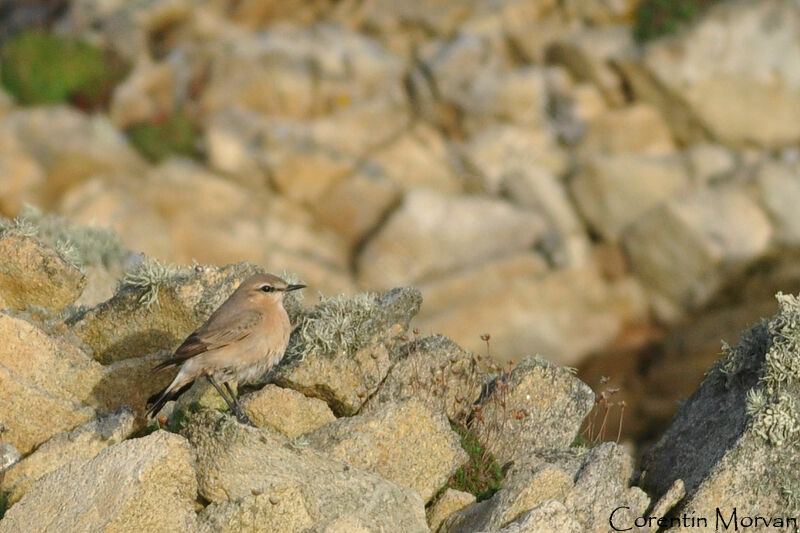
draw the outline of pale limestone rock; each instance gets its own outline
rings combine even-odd
[[[367,414],[341,418],[303,437],[304,441],[314,448],[335,459],[344,461],[354,466],[377,474],[419,494],[423,501],[428,502],[450,477],[468,458],[461,447],[458,435],[453,432],[446,417],[440,412],[432,410],[426,403],[414,399],[403,402],[388,404]]]
[[[74,461],[44,476],[27,491],[21,500],[8,510],[0,524],[0,532],[7,533],[21,531],[40,532],[56,530],[64,532],[105,531],[133,532],[150,531],[190,532],[196,530],[196,518],[193,505],[197,489],[192,452],[185,439],[177,435],[159,431],[147,437],[126,441],[107,448],[88,461]]]
[[[73,461],[85,461],[93,458],[106,448],[122,441],[130,436],[134,427],[134,413],[129,407],[123,407],[113,412],[90,421],[70,431],[58,434],[42,444],[32,453],[6,472],[3,481],[3,491],[8,493],[7,501],[10,506],[20,500],[27,490],[41,478]]]
[[[201,514],[201,519],[212,524],[216,522],[247,526],[251,515],[266,512],[265,507],[284,503],[292,512],[293,517],[285,519],[293,528],[322,529],[327,525],[344,518],[359,520],[373,528],[389,531],[428,532],[424,511],[424,504],[417,494],[365,471],[328,458],[305,447],[293,445],[285,438],[267,429],[257,429],[243,426],[215,411],[203,411],[192,417],[185,433],[197,455],[197,474],[199,494],[211,502],[214,508]]]
[[[585,161],[582,168],[571,182],[571,189],[579,209],[601,235],[610,240],[618,240],[625,229],[646,212],[689,188],[689,179],[685,163],[679,155],[665,155],[653,156],[633,154],[620,154],[609,156],[595,156]]]
[[[436,499],[426,512],[429,526],[433,532],[437,532],[441,524],[452,514],[476,502],[475,495],[469,493],[460,491],[450,488],[448,488],[440,497]]]
[[[668,154],[674,152],[676,148],[670,131],[664,119],[656,108],[644,103],[636,103],[626,107],[608,109],[589,122],[587,134],[580,146],[583,150],[608,154],[632,153],[649,155]]]
[[[419,282],[502,255],[522,250],[533,245],[540,236],[543,226],[541,218],[536,214],[523,211],[501,201],[479,196],[450,196],[428,190],[415,190],[408,192],[403,202],[377,234],[368,241],[358,258],[359,278],[364,285],[375,287],[389,287],[411,282]]]
[[[57,312],[76,301],[80,296],[88,281],[77,267],[71,264],[54,250],[44,245],[34,238],[14,235],[9,233],[5,235],[0,234],[0,309],[7,307],[18,309],[25,309],[32,306],[42,307]]]
[[[306,433],[317,429],[337,419],[325,402],[315,398],[308,398],[296,391],[269,384],[259,390],[242,396],[240,400],[243,407],[256,426],[270,428],[290,438],[294,438]]]

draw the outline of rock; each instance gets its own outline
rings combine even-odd
[[[23,151],[33,156],[42,167],[47,180],[47,186],[36,198],[36,205],[51,209],[65,191],[95,175],[127,172],[136,173],[143,170],[144,163],[140,157],[129,145],[122,134],[101,114],[89,116],[73,108],[64,106],[26,108],[9,113],[3,120],[0,130],[0,138],[7,135],[16,139],[23,147]]]
[[[634,518],[642,516],[649,504],[649,498],[641,489],[629,486],[634,460],[619,446],[608,441],[590,450],[572,448],[535,452],[519,457],[506,473],[502,488],[489,499],[453,514],[445,523],[440,531],[459,533],[483,531],[504,531],[519,533],[542,531],[563,531],[570,525],[569,531],[607,532],[610,512],[619,507],[628,508],[618,511],[615,517],[619,524],[631,524]]]
[[[462,104],[466,113],[464,120],[465,129],[469,132],[478,132],[498,122],[522,125],[534,130],[547,130],[547,106],[548,100],[547,81],[544,69],[528,67],[508,72],[497,73],[490,70],[482,70],[473,80],[466,95],[462,99]]]
[[[157,63],[150,60],[138,62],[124,80],[115,87],[109,107],[110,118],[117,127],[123,130],[133,125],[154,120],[158,117],[167,117],[174,113],[176,104],[180,104],[180,90],[184,88],[178,86],[181,71],[168,59]]]
[[[359,469],[325,457],[317,452],[290,444],[288,440],[266,429],[260,430],[243,426],[215,411],[202,411],[192,417],[185,432],[197,455],[197,476],[200,495],[218,506],[200,517],[209,522],[220,520],[234,525],[251,519],[243,513],[263,513],[263,507],[284,503],[289,509],[298,511],[296,520],[287,520],[293,529],[321,529],[325,526],[344,517],[359,520],[377,530],[418,532],[427,531],[422,500],[414,492]],[[230,502],[238,506],[238,511],[224,503]],[[252,512],[250,504],[255,502],[257,506]],[[252,497],[265,495],[267,500]]]
[[[130,437],[134,427],[134,413],[129,407],[123,407],[113,412],[86,423],[70,431],[58,434],[39,446],[35,451],[6,472],[3,482],[3,491],[7,493],[7,504],[14,505],[34,483],[47,474],[56,470],[73,461],[85,461],[93,458],[106,448]]]
[[[341,27],[328,24],[320,24],[305,28],[281,25],[255,34],[236,33],[225,39],[228,45],[217,47],[212,51],[211,70],[202,103],[205,112],[210,113],[228,106],[232,102],[265,115],[296,118],[309,118],[329,113],[352,102],[364,102],[370,99],[394,94],[397,101],[401,101],[402,62],[369,38]]]
[[[424,331],[437,331],[453,339],[466,349],[479,354],[487,354],[486,344],[480,337],[484,332],[491,335],[490,354],[499,360],[517,360],[526,354],[541,353],[561,364],[572,365],[614,340],[626,321],[646,309],[641,289],[634,285],[610,285],[590,266],[554,271],[542,276],[541,261],[527,254],[517,254],[504,260],[488,263],[465,272],[425,284],[421,288],[434,309],[424,306],[416,324]],[[459,292],[465,286],[468,292]]]
[[[590,27],[581,26],[568,35],[561,36],[549,44],[546,50],[546,58],[549,63],[563,65],[577,81],[590,82],[599,89],[608,103],[617,107],[625,102],[625,98],[621,76],[612,68],[611,59],[628,56],[634,48],[634,44],[630,25],[621,25]]]
[[[730,149],[724,146],[705,143],[700,143],[689,147],[686,152],[690,173],[695,184],[704,186],[711,185],[715,182],[726,178],[733,174],[737,165],[737,159],[735,153]]]
[[[0,308],[8,307],[23,309],[33,306],[43,307],[58,312],[79,298],[87,282],[80,270],[66,260],[54,250],[43,245],[35,239],[21,235],[12,235],[8,231],[0,233]]]
[[[173,350],[213,312],[235,289],[241,281],[258,270],[253,264],[241,263],[224,267],[205,267],[198,269],[181,268],[161,265],[151,260],[145,260],[136,271],[124,280],[121,288],[113,298],[72,319],[70,325],[77,336],[93,350],[95,359],[105,364],[151,353],[160,350]]]
[[[268,493],[253,494],[234,501],[215,501],[203,509],[198,515],[199,529],[200,533],[256,533],[264,531],[302,531],[315,524],[306,507],[306,502],[301,488],[295,485],[291,485],[286,488],[279,488]]]
[[[373,394],[383,381],[391,365],[390,353],[421,305],[421,295],[416,289],[403,288],[390,291],[381,296],[373,293],[363,293],[349,299],[343,296],[323,300],[315,307],[303,313],[299,320],[299,326],[290,339],[286,360],[276,371],[275,380],[281,386],[296,390],[307,396],[324,400],[337,416],[354,415],[367,398]]]
[[[313,208],[319,222],[332,229],[340,236],[347,247],[352,250],[357,248],[362,242],[380,223],[390,210],[399,203],[401,196],[400,187],[381,171],[375,167],[358,171],[332,185],[325,195],[325,201],[315,204]]]
[[[553,500],[549,500],[541,504],[525,514],[520,518],[499,531],[499,533],[535,533],[541,531],[548,531],[552,533],[570,533],[583,530],[581,523],[573,516],[569,512],[565,506],[559,502]]]
[[[315,398],[307,398],[298,392],[268,384],[263,389],[241,396],[240,402],[252,421],[259,427],[267,427],[290,438],[294,438],[323,426],[337,419],[325,402]]]
[[[615,22],[629,22],[635,15],[635,11],[640,4],[635,0],[566,0],[560,7],[564,16],[571,18],[575,18],[586,22],[591,26],[601,26]]]
[[[595,395],[590,388],[575,377],[568,369],[560,367],[541,358],[528,356],[524,359],[509,373],[503,373],[489,386],[490,392],[480,403],[484,422],[475,424],[475,430],[479,436],[491,434],[492,438],[483,440],[501,465],[515,460],[536,449],[560,449],[568,447],[576,437],[585,418],[594,406]]]
[[[42,167],[34,158],[23,151],[17,141],[15,149],[4,147],[0,148],[0,174],[3,178],[0,182],[0,214],[10,217],[16,216],[25,203],[33,203],[40,197],[42,189],[46,182],[46,178]]]
[[[656,108],[644,103],[638,103],[625,107],[608,109],[589,122],[586,136],[580,147],[588,152],[595,152],[603,154],[616,154],[633,153],[645,155],[661,155],[673,153],[676,149],[673,141],[671,132],[665,121]]]
[[[625,62],[622,67],[636,96],[659,106],[679,140],[688,144],[695,140],[711,137],[724,143],[742,146],[750,144],[773,148],[795,143],[800,137],[800,81],[796,67],[800,52],[797,42],[800,10],[795,2],[783,0],[753,3],[734,3],[717,6],[688,30],[673,38],[658,40],[646,47],[641,60]],[[765,25],[769,25],[769,32],[764,32]],[[794,43],[787,47],[782,43]]]
[[[10,468],[20,461],[22,457],[19,451],[12,445],[5,442],[0,442],[0,477]]]
[[[766,253],[773,232],[766,213],[742,191],[728,186],[717,189],[705,189],[673,200],[649,212],[633,223],[622,239],[629,255],[633,269],[646,287],[687,309],[696,309],[708,301],[721,287],[735,279],[750,265]]]
[[[374,473],[416,492],[427,503],[459,467],[469,459],[461,447],[458,435],[452,431],[446,416],[417,400],[408,401],[386,405],[367,414],[341,418],[303,437],[312,447],[333,458]]]
[[[463,156],[476,171],[482,190],[496,194],[504,180],[510,175],[530,172],[531,167],[541,168],[557,176],[563,175],[567,168],[566,154],[557,144],[555,135],[551,131],[510,125],[499,125],[479,131],[465,143],[463,149]]]
[[[649,156],[634,154],[622,154],[611,156],[596,156],[586,161],[571,183],[571,190],[581,213],[589,220],[596,231],[608,240],[618,240],[627,226],[649,210],[689,188],[689,179],[684,161],[679,155]]]
[[[445,413],[450,420],[464,420],[469,413],[469,408],[479,396],[482,377],[471,354],[449,339],[440,335],[435,335],[418,339],[396,346],[392,357],[394,363],[380,387],[367,401],[362,408],[362,413],[372,413],[383,406],[412,398],[422,401],[437,412]]]
[[[183,438],[163,431],[159,431],[147,437],[126,441],[107,448],[88,461],[74,461],[44,476],[27,491],[21,500],[8,511],[0,523],[0,532],[56,530],[66,532],[78,532],[98,530],[127,532],[150,531],[196,531],[196,520],[193,505],[197,488],[197,481],[192,467],[193,461],[191,450]]]
[[[90,359],[78,348],[66,342],[49,337],[46,333],[27,321],[0,313],[0,338],[4,339],[0,349],[0,393],[3,405],[3,423],[8,431],[0,432],[0,439],[14,446],[24,454],[28,453],[38,444],[61,432],[69,430],[93,418],[96,412],[84,404],[92,394],[93,387],[102,377],[103,372],[100,365]]]
[[[402,204],[376,234],[366,244],[358,258],[359,279],[364,285],[383,288],[406,283],[423,281],[500,255],[522,250],[533,245],[540,236],[543,224],[539,216],[519,210],[501,201],[481,197],[461,196],[449,196],[427,190],[413,190],[407,194]]]
[[[728,523],[735,512],[741,525],[747,517],[768,517],[772,520],[782,517],[783,524],[772,523],[769,528],[777,530],[788,525],[785,518],[796,515],[796,501],[793,488],[798,486],[800,474],[797,435],[800,428],[797,423],[798,390],[793,375],[798,361],[795,343],[799,335],[800,307],[797,297],[778,293],[779,311],[769,319],[764,319],[741,334],[738,344],[731,346],[723,343],[723,357],[712,366],[701,386],[680,408],[670,426],[644,459],[642,486],[657,497],[669,492],[676,479],[683,480],[687,494],[674,512],[681,516],[707,517],[710,524],[718,512]]]
[[[800,242],[800,222],[794,214],[793,209],[800,200],[800,185],[797,170],[789,166],[771,162],[769,162],[759,169],[756,182],[761,199],[775,230],[774,240],[782,247],[796,247]]]
[[[575,478],[574,486],[563,502],[574,516],[580,521],[587,532],[603,533],[608,531],[610,511],[619,507],[627,507],[615,513],[615,518],[624,524],[631,524],[635,518],[643,516],[651,501],[646,493],[637,487],[629,487],[634,470],[634,461],[622,447],[612,442],[605,442],[590,451]]]
[[[475,495],[449,488],[428,507],[426,513],[429,525],[432,532],[437,532],[440,525],[452,514],[476,502]]]

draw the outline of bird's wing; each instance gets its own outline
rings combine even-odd
[[[251,309],[232,313],[227,315],[216,313],[210,317],[208,321],[190,335],[185,340],[177,349],[172,358],[157,366],[156,369],[166,368],[170,366],[176,366],[190,358],[211,350],[217,349],[247,337],[263,318],[263,312]]]

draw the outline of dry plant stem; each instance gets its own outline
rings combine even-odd
[[[624,409],[625,411],[626,402],[622,401],[617,404],[620,406],[620,417],[619,421],[618,432],[616,440],[616,443],[619,443],[620,438],[623,425]]]

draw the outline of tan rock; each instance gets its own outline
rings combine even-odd
[[[0,308],[8,307],[23,309],[32,306],[43,307],[58,312],[79,298],[87,282],[80,270],[68,262],[54,250],[29,237],[0,234]]]
[[[582,525],[568,510],[562,503],[552,500],[548,500],[525,514],[522,517],[501,530],[500,533],[536,533],[540,531],[548,531],[552,533],[570,533],[582,530]]]
[[[441,412],[434,411],[426,404],[417,400],[409,400],[399,403],[386,405],[368,414],[341,418],[305,436],[304,440],[316,449],[331,457],[372,472],[415,491],[427,503],[459,467],[469,458],[461,447],[459,437],[451,429],[448,421]]]
[[[641,61],[630,61],[622,67],[636,95],[660,107],[678,138],[686,143],[711,137],[726,144],[777,147],[796,143],[800,135],[800,81],[796,67],[800,51],[797,45],[797,23],[800,18],[800,8],[792,1],[779,0],[768,2],[723,4],[710,9],[707,15],[686,31],[675,37],[656,41],[646,47]],[[766,21],[775,22],[767,33],[763,31]],[[719,47],[720,38],[727,39],[725,47]],[[781,43],[794,43],[788,48]]]
[[[334,184],[326,193],[324,202],[319,202],[313,206],[318,221],[335,231],[350,249],[355,248],[380,222],[390,209],[398,203],[401,197],[400,186],[392,182],[382,171],[364,168]]]
[[[196,531],[196,520],[193,504],[195,498],[197,483],[193,468],[192,453],[184,438],[173,434],[159,431],[147,437],[126,441],[109,447],[89,461],[74,461],[45,476],[27,491],[24,497],[6,513],[0,525],[0,532],[30,531],[34,532],[54,529],[65,532],[82,532],[95,530],[129,532],[152,531]]]
[[[800,221],[794,212],[794,208],[800,200],[800,183],[796,169],[787,165],[783,165],[773,162],[768,162],[759,169],[757,180],[758,189],[764,206],[775,228],[775,239],[780,245],[792,247],[800,243]]]
[[[174,65],[167,61],[157,63],[147,60],[138,63],[124,81],[115,87],[109,109],[110,118],[118,128],[123,129],[135,124],[152,120],[160,116],[168,116],[173,113],[178,93],[178,74]]]
[[[672,134],[664,119],[656,108],[644,103],[636,103],[627,107],[613,108],[607,110],[589,122],[586,136],[583,140],[581,147],[588,151],[610,154],[628,153],[647,154],[651,155],[672,153],[676,149],[672,138]]]
[[[416,399],[424,402],[435,411],[445,413],[450,420],[465,420],[469,412],[469,408],[479,396],[483,376],[476,370],[472,355],[450,340],[440,335],[421,338],[417,338],[396,347],[392,356],[394,364],[378,390],[370,397],[362,408],[361,413],[371,413],[385,405],[409,399]]]
[[[259,427],[268,427],[290,438],[294,438],[307,432],[315,430],[336,419],[333,413],[325,402],[315,398],[308,398],[295,391],[268,384],[264,388],[241,397],[241,404],[253,422]]]
[[[475,495],[449,488],[429,506],[426,512],[429,526],[433,532],[437,532],[441,524],[452,514],[476,502]]]
[[[716,180],[724,179],[732,174],[735,170],[737,166],[737,158],[735,152],[726,146],[704,143],[697,143],[688,148],[685,153],[688,161],[690,171],[693,181],[699,185],[710,185]]]
[[[765,212],[743,191],[728,186],[717,189],[702,190],[687,196],[677,198],[648,213],[631,225],[623,240],[634,270],[647,288],[681,305],[684,310],[697,308],[706,302],[724,285],[739,274],[766,252],[773,230]]]
[[[677,155],[649,156],[630,154],[621,154],[612,156],[595,156],[584,163],[583,167],[571,182],[571,189],[579,209],[597,231],[610,240],[617,240],[625,228],[648,210],[689,189],[688,173],[683,159]]]
[[[10,506],[17,502],[34,483],[47,474],[56,470],[73,461],[85,461],[91,459],[109,446],[116,444],[129,437],[134,428],[134,414],[130,408],[125,407],[82,425],[70,431],[58,434],[39,446],[35,451],[6,472],[3,479],[3,489],[7,494],[7,502]]]
[[[22,151],[0,150],[0,202],[0,214],[9,217],[15,217],[26,203],[36,203],[40,196],[41,190],[46,181],[43,169],[35,159]]]
[[[248,523],[250,513],[261,513],[259,509],[276,500],[279,507],[283,501],[296,515],[295,523],[289,522],[295,528],[320,528],[342,518],[357,519],[373,528],[395,531],[427,532],[423,502],[416,493],[360,469],[335,461],[307,448],[290,444],[287,439],[269,430],[246,427],[215,411],[203,411],[192,417],[185,432],[197,455],[197,476],[200,495],[218,506],[200,518],[213,521],[217,509],[226,523]],[[232,502],[238,509],[229,507],[225,502]],[[258,506],[251,512],[250,502]],[[266,500],[252,498],[264,495]]]
[[[301,488],[297,486],[290,486],[284,489],[273,490],[268,493],[253,494],[234,501],[216,501],[204,508],[198,515],[199,531],[203,533],[257,533],[265,531],[300,532],[313,525],[314,521],[306,508],[306,503]]]
[[[487,449],[494,453],[500,465],[516,460],[536,449],[560,449],[568,447],[576,437],[585,418],[594,406],[595,396],[591,389],[574,376],[569,369],[560,367],[541,358],[528,356],[510,372],[496,378],[491,394],[482,401],[483,422],[476,424],[475,430],[479,436],[493,436],[485,439]]]
[[[498,255],[511,253],[531,246],[541,234],[542,220],[538,215],[519,210],[501,201],[479,196],[449,196],[426,190],[416,190],[408,193],[403,202],[377,234],[368,241],[358,259],[359,280],[366,286],[385,288],[411,282],[418,282],[484,261]]]

